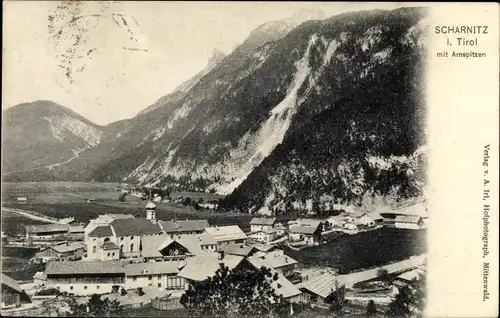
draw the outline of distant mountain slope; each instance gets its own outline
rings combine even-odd
[[[101,142],[102,128],[65,107],[49,101],[36,101],[31,103],[26,103],[11,107],[3,112],[2,126],[3,130],[2,139],[2,152],[3,161],[2,174],[17,171],[23,171],[44,166],[51,166],[71,160],[84,150],[95,147]]]

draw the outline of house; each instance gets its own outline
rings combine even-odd
[[[251,232],[255,232],[260,231],[266,229],[272,229],[276,222],[276,218],[255,217],[250,221]]]
[[[185,288],[187,289],[190,283],[203,281],[209,277],[213,277],[222,264],[232,270],[240,267],[246,269],[249,265],[252,269],[253,266],[244,261],[245,257],[236,255],[227,255],[222,251],[217,253],[209,252],[205,252],[186,260],[186,264],[180,271],[177,276],[185,279]]]
[[[344,218],[345,217],[339,216],[332,216],[327,219],[326,222],[328,222],[328,226],[331,228],[342,228],[344,223],[345,223]]]
[[[45,272],[36,272],[33,277],[34,283],[34,285],[38,287],[42,287],[46,285],[46,282],[47,278]]]
[[[370,212],[372,213],[368,213],[368,216],[375,222],[375,226],[383,225],[384,221],[384,219],[379,213],[375,212]]]
[[[111,293],[116,286],[125,286],[125,271],[124,262],[116,261],[78,261],[74,262],[48,262],[45,272],[47,278],[46,285],[47,288],[55,288],[62,292],[66,292],[78,296],[83,296],[95,294],[102,294]]]
[[[32,302],[28,296],[21,288],[17,281],[6,275],[2,273],[1,276],[1,307],[3,308],[11,306],[15,306],[20,305],[23,303],[27,303]]]
[[[55,260],[60,261],[74,261],[82,259],[84,253],[85,247],[84,243],[76,242],[64,242],[59,244],[43,247],[40,251],[35,254],[33,261],[37,263],[45,263],[49,261]]]
[[[208,235],[201,234],[179,235],[171,235],[164,234],[156,236],[146,236],[141,239],[142,251],[141,256],[147,261],[162,261],[179,260],[196,255],[204,251],[215,251],[218,249],[218,245],[216,241]]]
[[[251,255],[257,251],[257,249],[250,245],[246,245],[242,243],[240,244],[229,244],[222,246],[221,250],[227,255],[234,255],[247,257]]]
[[[27,236],[36,239],[46,239],[62,237],[67,234],[68,234],[69,230],[69,224],[45,224],[41,225],[28,226],[26,229],[27,231]]]
[[[302,242],[307,245],[313,245],[320,240],[321,235],[320,222],[315,226],[293,226],[289,228],[289,240],[292,242]]]
[[[411,229],[421,229],[424,223],[422,217],[415,215],[400,215],[395,218],[395,223],[394,223],[396,228]]]
[[[152,262],[129,264],[124,265],[126,278],[125,283],[125,289],[135,289],[139,287],[145,288],[146,287],[155,287],[163,289],[184,289],[185,283],[185,279],[177,276],[180,270],[186,263],[183,261],[174,261],[170,262]]]
[[[120,258],[120,254],[119,247],[113,242],[109,241],[105,241],[100,247],[98,251],[99,254],[100,252],[99,259],[100,260],[104,261],[119,260]]]
[[[253,247],[256,249],[256,250],[261,252],[268,253],[272,252],[279,249],[276,245],[265,244],[259,243],[253,243],[249,245]]]
[[[310,304],[323,305],[327,306],[335,300],[339,301],[343,303],[345,291],[345,284],[339,280],[337,276],[327,272],[322,272],[310,277],[306,276],[302,278],[302,282],[296,286],[303,292],[302,300]]]
[[[267,253],[263,252],[259,252],[249,257],[249,261],[251,262],[259,268],[262,266],[273,269],[284,276],[287,277],[293,274],[297,267],[298,263],[296,260],[285,254],[284,254],[283,250],[277,250]]]
[[[374,227],[375,225],[375,220],[373,220],[367,213],[361,212],[363,213],[357,213],[352,215],[354,218],[355,216],[355,222],[357,225],[361,225],[361,227],[366,228]]]
[[[212,227],[208,227],[204,229],[205,233],[209,234],[217,241],[219,245],[234,243],[244,243],[247,239],[247,235],[243,232],[239,226],[235,225],[229,225],[231,226]]]
[[[347,222],[343,224],[343,229],[350,234],[354,234],[358,233],[358,225],[354,222]]]
[[[20,204],[27,204],[28,199],[26,198],[28,197],[17,197],[17,203]]]
[[[275,223],[274,227],[273,227],[277,232],[277,236],[280,237],[284,236],[286,233],[287,228],[281,223]]]
[[[182,235],[199,234],[203,233],[204,229],[211,226],[210,225],[207,220],[203,219],[204,220],[184,220],[166,221],[160,222],[161,227],[166,234]]]
[[[266,229],[255,231],[257,232],[252,232],[248,234],[248,237],[262,243],[269,243],[277,239],[278,237],[278,232],[276,229],[272,228],[264,228]]]

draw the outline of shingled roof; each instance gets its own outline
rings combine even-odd
[[[138,235],[136,236],[147,235],[152,235],[159,234],[163,232],[161,228],[158,224],[152,222],[146,219],[128,218],[130,219],[117,219],[110,223],[110,226],[112,226],[117,237],[118,236],[131,236]]]
[[[10,277],[2,273],[1,276],[1,284],[3,284],[11,288],[20,293],[23,293],[23,291],[17,281]]]
[[[276,222],[276,218],[260,218],[256,217],[251,220],[250,225],[267,225],[272,226]]]
[[[305,289],[311,292],[324,298],[328,297],[330,295],[336,291],[340,288],[346,284],[342,283],[337,277],[327,272],[320,274],[314,276],[308,279],[297,285],[298,289]]]
[[[110,226],[99,226],[94,229],[88,234],[88,237],[106,237],[113,236],[113,234],[112,230]]]
[[[210,226],[207,220],[187,220],[165,221],[161,222],[161,226],[166,233],[170,233],[195,232],[202,232],[206,228]]]
[[[205,228],[206,233],[210,234],[215,240],[219,242],[224,241],[247,239],[247,238],[246,234],[242,231],[240,227],[236,225],[231,225],[229,226],[213,227],[209,227]]]
[[[74,261],[72,262],[48,262],[45,272],[48,275],[57,275],[100,274],[124,274],[125,272],[124,264],[127,262],[121,261]]]

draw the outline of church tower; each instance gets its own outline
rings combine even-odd
[[[146,219],[150,220],[151,222],[156,223],[156,206],[151,200],[151,192],[150,194],[149,201],[146,206],[145,208],[146,210]]]

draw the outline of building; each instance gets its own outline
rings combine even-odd
[[[287,230],[285,226],[281,223],[275,223],[274,227],[273,227],[277,232],[278,237],[281,237],[285,235]]]
[[[142,251],[141,256],[147,261],[162,261],[179,260],[196,255],[204,251],[218,251],[218,245],[216,241],[208,235],[201,234],[181,235],[171,235],[163,234],[156,236],[146,236],[141,239]]]
[[[277,250],[268,253],[262,252],[258,252],[248,258],[254,264],[260,265],[256,268],[260,268],[262,266],[273,269],[277,272],[286,277],[291,276],[297,268],[298,262],[294,259],[284,253],[283,250]]]
[[[379,213],[375,212],[370,212],[372,213],[368,213],[368,216],[375,222],[375,226],[380,226],[384,224],[384,219]]]
[[[212,227],[208,227],[204,229],[205,233],[209,234],[217,241],[219,245],[234,243],[244,243],[247,239],[247,235],[243,232],[239,226],[235,225],[229,225],[231,226]]]
[[[6,275],[2,273],[1,276],[1,307],[3,308],[11,306],[15,306],[20,305],[23,303],[27,303],[31,302],[27,294],[22,290],[17,281]]]
[[[37,263],[44,263],[55,260],[60,261],[74,261],[82,259],[84,253],[85,247],[84,243],[76,242],[62,242],[62,243],[41,248],[40,251],[35,254],[33,261]]]
[[[278,237],[278,232],[276,229],[272,228],[264,228],[266,229],[255,231],[257,232],[252,232],[248,234],[248,237],[262,243],[269,243],[277,239]]]
[[[181,268],[187,263],[183,261],[172,261],[170,262],[152,262],[129,264],[124,265],[126,278],[125,285],[125,289],[135,289],[141,287],[143,288],[148,287],[155,287],[163,289],[184,289],[185,283],[185,279],[177,276]]]
[[[251,232],[255,232],[260,231],[267,229],[272,229],[274,226],[276,222],[276,218],[267,218],[255,217],[250,221]]]
[[[186,220],[164,221],[160,222],[161,227],[166,234],[182,235],[186,235],[199,234],[203,233],[205,228],[210,227],[210,225],[207,220],[203,219],[204,220]]]
[[[114,219],[109,225],[95,227],[85,238],[85,243],[87,247],[86,260],[108,260],[107,253],[110,253],[111,258],[114,259],[113,255],[114,251],[107,251],[103,254],[101,251],[104,243],[111,242],[118,246],[118,251],[115,252],[118,258],[135,258],[141,256],[141,238],[145,236],[156,235],[162,235],[163,231],[158,223],[154,223],[147,219],[125,218]],[[111,245],[105,245],[109,248]]]
[[[47,278],[45,272],[36,272],[33,277],[34,283],[35,286],[39,287],[43,287],[47,284],[46,283]]]
[[[96,219],[90,220],[90,221],[85,228],[85,237],[97,227],[100,226],[105,226],[109,225],[112,221],[119,219],[130,219],[134,218],[134,216],[130,214],[105,214],[103,215],[99,215]]]
[[[27,204],[28,200],[28,198],[26,197],[17,197],[17,200],[16,200],[18,204]]]
[[[53,288],[57,289],[61,292],[65,292],[79,296],[110,293],[115,289],[116,291],[116,286],[120,287],[125,286],[125,271],[124,262],[110,261],[78,261],[74,262],[48,262],[45,272],[47,278],[46,285],[47,288]]]
[[[320,240],[321,236],[320,222],[315,226],[293,226],[289,228],[289,240],[292,242],[299,242],[303,243],[307,245],[313,245]]]
[[[359,225],[364,228],[368,228],[376,226],[375,225],[375,220],[372,219],[368,214],[369,213],[357,213],[352,215],[355,219],[355,223],[358,225]]]
[[[27,236],[36,239],[45,239],[62,238],[69,233],[69,224],[45,224],[41,225],[27,226]]]
[[[146,206],[145,208],[146,212],[146,219],[152,222],[152,223],[156,223],[157,222],[156,215],[156,205],[151,201],[149,201]]]
[[[400,215],[395,218],[395,223],[394,223],[396,228],[411,229],[420,229],[424,226],[423,218],[419,216],[415,215]]]
[[[345,292],[345,284],[339,280],[337,276],[327,272],[322,272],[310,277],[306,276],[302,278],[302,282],[296,286],[302,291],[302,299],[303,301],[311,304],[328,306],[335,300],[336,300],[343,304]]]
[[[266,244],[256,243],[251,243],[250,246],[254,247],[256,250],[261,252],[268,253],[272,252],[280,249],[275,245]]]
[[[339,216],[332,216],[327,219],[326,222],[328,222],[328,226],[331,228],[342,228],[344,223],[345,223],[344,218],[345,217]]]
[[[223,245],[221,249],[227,255],[234,255],[247,257],[253,254],[258,250],[253,247],[253,246],[242,244],[226,244],[228,245]]]

